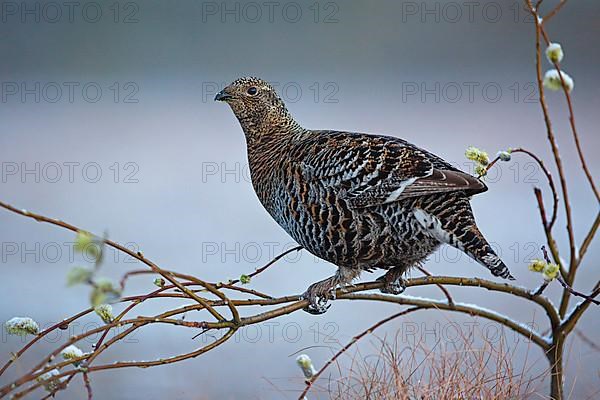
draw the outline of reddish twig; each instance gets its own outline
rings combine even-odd
[[[92,400],[93,399],[93,395],[90,381],[88,373],[83,372],[85,373],[82,374],[83,378],[85,387],[87,392],[87,396],[88,400]]]
[[[274,258],[262,267],[258,268],[253,273],[248,274],[248,278],[252,278],[258,275],[263,272],[278,261],[287,255],[295,251],[299,251],[304,248],[301,246],[297,246],[283,252]],[[233,285],[239,283],[240,281],[239,279],[235,279],[225,283],[219,283],[215,284],[216,288],[224,287],[226,285]]]
[[[449,291],[441,284],[436,284],[437,287],[443,292],[446,297],[448,304],[454,304],[454,301]],[[417,266],[417,269],[427,276],[430,277],[432,276],[426,269],[421,266]]]
[[[556,15],[565,4],[566,4],[567,0],[561,0],[559,4],[552,9],[543,19],[543,23],[547,22],[548,21]]]

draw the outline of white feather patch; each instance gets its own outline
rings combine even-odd
[[[398,199],[407,186],[408,186],[415,182],[417,178],[411,178],[406,180],[401,184],[399,188],[395,190],[385,199],[384,203],[387,203],[392,202]]]
[[[451,234],[443,229],[441,221],[436,217],[420,209],[417,208],[413,210],[413,214],[418,222],[421,224],[423,228],[429,232],[437,239],[441,242],[448,244],[452,244]]]
[[[484,265],[489,266],[495,266],[493,267],[500,265],[501,261],[496,255],[490,253],[488,254],[487,254],[481,258],[484,264]]]

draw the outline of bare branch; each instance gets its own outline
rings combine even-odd
[[[534,19],[536,38],[536,73],[539,96],[539,100],[547,130],[547,135],[553,154],[561,185],[562,193],[567,224],[567,229],[570,253],[569,270],[567,276],[567,282],[572,286],[571,274],[574,276],[576,258],[575,245],[575,241],[570,203],[565,173],[553,130],[545,98],[545,94],[542,75],[542,60],[541,39],[542,31],[541,20],[536,10],[532,5],[530,0],[525,0]],[[564,291],[559,310],[561,317],[566,312],[570,295],[569,292]]]
[[[454,304],[454,301],[448,290],[441,284],[436,284],[444,294],[449,304]],[[432,276],[426,269],[418,265],[417,269],[427,276],[430,277]]]
[[[191,298],[201,304],[219,321],[225,320],[225,318],[215,310],[210,307],[205,299],[199,297],[194,293],[190,291],[182,285],[167,272],[163,270],[157,265],[143,256],[142,252],[135,252],[109,239],[103,239],[103,243],[140,261],[150,267],[155,273],[159,274],[165,279],[177,287]],[[44,222],[64,228],[74,232],[80,232],[82,230],[71,224],[59,220],[46,217],[42,215],[33,213],[25,210],[21,210],[3,202],[0,202],[0,207],[4,208],[20,215],[31,218],[39,222]]]

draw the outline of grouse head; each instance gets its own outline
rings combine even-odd
[[[223,101],[229,104],[247,136],[253,136],[262,135],[272,133],[285,133],[290,131],[299,127],[287,110],[283,101],[277,94],[272,85],[262,79],[254,77],[244,77],[236,80],[219,92],[215,97],[215,101]]]

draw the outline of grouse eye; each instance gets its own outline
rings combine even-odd
[[[252,96],[256,95],[258,91],[256,87],[253,86],[247,89],[247,93]]]

